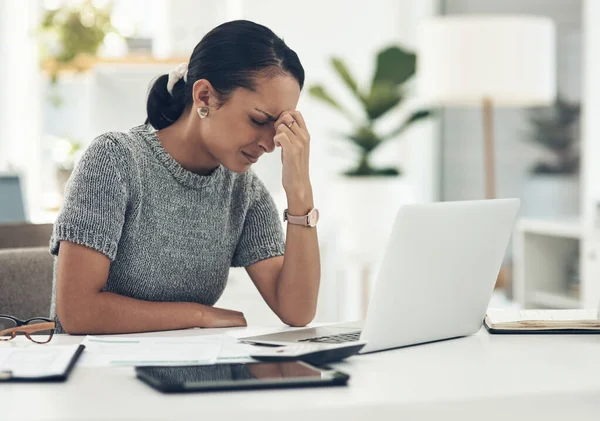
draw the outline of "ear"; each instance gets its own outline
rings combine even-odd
[[[209,81],[205,79],[198,79],[194,84],[192,90],[192,97],[195,108],[202,107],[207,107],[214,106],[217,102],[217,100],[214,89]]]

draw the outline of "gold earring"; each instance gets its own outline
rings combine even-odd
[[[196,109],[200,118],[203,119],[208,115],[209,111],[210,110],[206,107],[200,107]]]

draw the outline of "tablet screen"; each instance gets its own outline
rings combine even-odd
[[[182,366],[136,367],[136,372],[141,379],[160,389],[193,389],[242,387],[246,385],[263,385],[314,383],[327,383],[338,379],[341,373],[327,370],[321,370],[301,362],[292,361],[286,362],[234,364],[202,365],[196,366]]]

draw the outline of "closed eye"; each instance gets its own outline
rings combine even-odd
[[[252,123],[258,126],[263,126],[269,122],[267,121],[262,122],[257,120],[256,120],[253,118],[251,118]]]

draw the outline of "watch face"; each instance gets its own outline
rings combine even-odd
[[[319,211],[315,208],[309,213],[308,218],[308,222],[309,226],[314,227],[317,225],[319,218]]]

